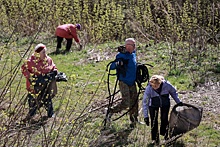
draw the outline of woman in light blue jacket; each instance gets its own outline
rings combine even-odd
[[[168,137],[167,128],[168,130],[168,116],[170,108],[170,96],[172,97],[177,104],[181,106],[183,104],[182,103],[178,97],[177,91],[176,91],[175,87],[170,84],[169,82],[164,80],[164,77],[157,75],[153,75],[150,79],[148,85],[145,90],[143,98],[143,108],[144,120],[147,126],[149,126],[149,118],[148,113],[149,111],[151,122],[151,137],[153,142],[151,143],[155,144],[159,144],[159,140],[158,123],[158,117],[159,107],[160,109],[160,117],[161,121],[160,130],[160,135],[164,136],[165,139],[169,138]]]

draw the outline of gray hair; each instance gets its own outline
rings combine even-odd
[[[134,38],[127,38],[125,41],[125,45],[126,43],[132,41],[135,45],[135,41],[136,42]]]

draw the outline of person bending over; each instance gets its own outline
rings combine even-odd
[[[164,77],[159,75],[153,75],[150,79],[148,84],[145,90],[143,98],[143,108],[144,120],[147,126],[149,126],[149,118],[148,113],[150,114],[151,126],[151,133],[152,143],[155,144],[159,144],[158,122],[158,116],[159,110],[160,108],[160,117],[161,121],[160,130],[160,135],[164,136],[164,140],[168,139],[168,116],[170,108],[170,95],[179,106],[183,105],[179,98],[176,90],[172,84],[168,81],[164,80]]]
[[[67,42],[66,47],[66,48],[65,52],[69,52],[72,45],[72,40],[74,39],[76,43],[80,44],[79,45],[79,49],[81,50],[82,48],[82,44],[81,46],[80,40],[77,34],[77,30],[81,30],[81,25],[79,24],[62,24],[64,25],[59,25],[56,29],[55,34],[57,37],[57,42],[56,53],[59,53],[60,52],[61,44],[63,40],[63,38],[65,38]]]

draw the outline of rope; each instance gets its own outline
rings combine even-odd
[[[108,69],[109,65],[114,62],[117,60],[115,60],[113,61],[108,64],[107,65],[106,72],[107,70],[109,72],[108,75],[107,84],[108,84],[107,88],[108,86],[109,98],[109,102],[107,110],[106,116],[104,120],[104,129],[106,127],[107,119],[107,118],[109,114],[110,107],[112,106],[114,99],[114,97],[116,93],[116,89],[118,81],[118,75],[116,81],[114,88],[114,90],[113,94],[111,94],[110,89],[109,81],[110,75],[117,75],[115,74],[110,74],[110,68],[109,71]]]

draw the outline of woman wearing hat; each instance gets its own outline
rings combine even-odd
[[[52,117],[54,113],[53,111],[52,98],[56,95],[57,91],[57,87],[55,77],[57,73],[57,69],[52,59],[46,53],[46,46],[43,44],[38,44],[35,48],[34,52],[29,59],[25,61],[21,68],[22,69],[22,73],[26,78],[26,87],[28,92],[27,99],[28,97],[29,108],[29,112],[25,120],[30,120],[35,114],[37,109],[43,105],[45,105],[47,109],[47,113],[48,117]]]
[[[55,35],[57,36],[57,44],[56,53],[59,53],[59,49],[61,48],[61,44],[63,40],[64,37],[67,41],[66,48],[66,52],[69,52],[72,44],[72,40],[74,37],[75,42],[79,44],[80,50],[82,49],[82,44],[81,46],[79,38],[77,34],[77,30],[81,30],[81,25],[79,24],[74,24],[76,25],[70,24],[65,24],[58,26],[56,29]]]

